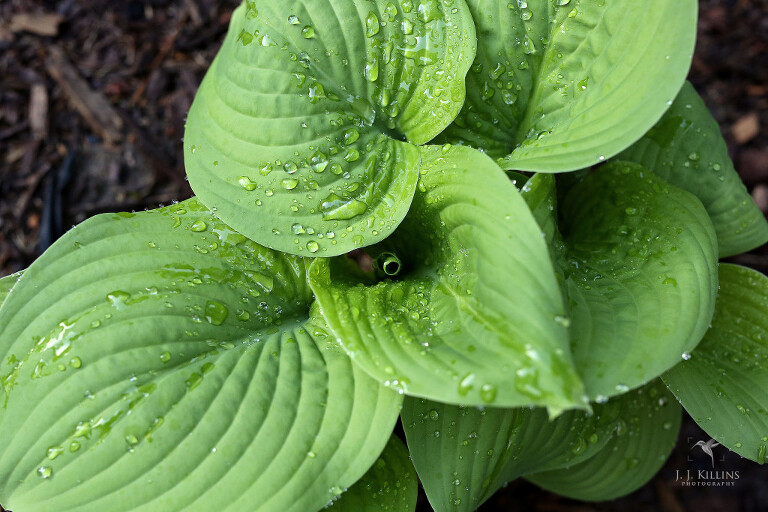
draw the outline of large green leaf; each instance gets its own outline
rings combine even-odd
[[[691,84],[686,82],[673,104],[657,124],[640,140],[617,156],[618,159],[639,162],[669,182],[694,194],[700,199],[710,215],[717,234],[720,257],[725,257],[745,252],[768,242],[768,222],[751,197],[734,168],[718,125],[704,103]]]
[[[419,172],[419,150],[405,141],[422,145],[443,130],[456,116],[464,100],[464,78],[474,57],[476,42],[474,25],[464,0],[436,1],[344,0],[283,2],[248,0],[235,11],[226,40],[202,83],[189,114],[185,136],[185,162],[191,185],[202,201],[237,230],[261,244],[294,254],[336,255],[377,242],[392,232],[407,213]]]
[[[505,406],[539,404],[556,410],[585,405],[582,386],[574,370],[568,349],[562,299],[544,240],[528,208],[504,173],[487,157],[477,151],[462,147],[444,148],[432,147],[421,172],[419,188],[408,216],[395,233],[382,244],[370,250],[390,250],[402,259],[402,270],[396,278],[378,282],[361,274],[347,258],[317,259],[310,269],[310,281],[326,321],[357,364],[378,380],[412,395],[450,403]]]
[[[689,359],[683,361],[662,376],[664,381],[693,418],[708,434],[729,449],[744,457],[763,464],[768,456],[768,366],[768,278],[758,272],[735,265],[720,264],[720,287],[716,309],[711,328]]]
[[[333,512],[413,512],[416,506],[418,485],[418,480],[406,447],[394,434],[379,458],[362,478],[327,509]]]
[[[22,271],[0,278],[0,308],[4,302],[23,273]]]
[[[553,243],[557,265],[562,273],[570,311],[571,348],[575,363],[590,398],[598,401],[644,384],[673,366],[701,340],[713,315],[717,283],[717,244],[713,226],[700,202],[692,195],[667,183],[637,164],[618,162],[602,167],[568,190],[560,204],[560,225],[564,244],[558,251],[558,242]]]
[[[467,407],[444,404],[423,399],[406,398],[401,414],[412,458],[431,504],[436,511],[473,511],[504,484],[528,472],[563,467],[588,458],[598,452],[608,441],[616,428],[620,406],[616,399],[604,404],[596,404],[592,415],[582,411],[567,411],[552,421],[543,408],[518,408],[512,409]]]
[[[54,511],[174,511],[195,508],[234,511],[313,511],[321,508],[366,473],[384,447],[398,415],[401,398],[357,369],[309,312],[313,297],[306,280],[306,261],[261,247],[230,229],[194,199],[165,209],[136,214],[101,215],[70,231],[27,270],[0,311],[0,376],[4,390],[0,421],[0,503],[15,510]]]
[[[642,486],[663,466],[674,446],[679,432],[682,417],[680,405],[659,379],[644,387],[617,398],[622,404],[622,412],[619,424],[612,438],[598,453],[584,461],[565,468],[526,475],[526,479],[552,492],[579,500],[592,501],[610,500],[630,493]]]
[[[679,90],[687,74],[693,51],[696,32],[697,4],[696,0],[613,0],[609,1],[579,0],[467,0],[477,26],[478,40],[477,58],[467,78],[467,100],[458,118],[448,129],[443,138],[481,148],[499,159],[503,168],[549,172],[567,171],[586,167],[612,156],[636,141],[659,119]]]

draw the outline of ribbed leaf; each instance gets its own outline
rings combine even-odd
[[[206,75],[189,113],[185,137],[185,162],[191,186],[206,205],[215,208],[219,217],[258,243],[293,254],[338,255],[357,247],[373,244],[390,234],[405,216],[416,185],[419,168],[419,150],[407,143],[424,144],[444,129],[456,116],[464,100],[464,78],[474,57],[476,42],[474,25],[464,0],[439,1],[340,0],[283,2],[248,0],[235,12],[223,47]]]
[[[719,127],[702,100],[690,83],[686,83],[670,108],[656,125],[640,140],[616,157],[620,159],[637,162],[652,170],[667,181],[696,195],[707,209],[716,230],[720,256],[725,257],[745,252],[768,242],[768,222],[751,197],[735,170]]]
[[[313,511],[321,508],[366,473],[383,448],[395,422],[402,399],[358,370],[309,315],[312,295],[306,281],[306,262],[262,247],[230,229],[194,199],[165,209],[137,214],[101,215],[71,230],[28,269],[0,310],[0,372],[4,393],[0,421],[0,502],[13,510],[56,511],[174,511],[195,508],[234,511]]]
[[[417,475],[409,458],[408,450],[399,438],[393,435],[379,458],[364,476],[327,509],[333,512],[413,512],[416,506],[418,485]]]
[[[310,281],[326,321],[357,364],[380,381],[412,395],[450,403],[505,406],[540,404],[557,410],[584,406],[582,387],[574,372],[567,346],[567,332],[563,324],[563,304],[546,246],[534,219],[512,183],[489,158],[469,148],[455,147],[450,149],[433,147],[422,169],[418,191],[406,220],[390,238],[370,251],[391,251],[402,259],[402,270],[396,278],[377,281],[364,275],[345,258],[316,260],[310,270]]]
[[[632,492],[646,483],[663,466],[675,444],[681,424],[681,407],[659,379],[645,386],[614,399],[622,404],[621,420],[611,440],[595,455],[583,462],[560,469],[527,475],[526,479],[552,492],[576,499],[587,501],[598,501],[614,499]]]
[[[691,62],[696,32],[697,2],[693,0],[615,0],[609,1],[577,0],[529,0],[525,1],[469,0],[468,4],[477,25],[478,41],[477,57],[467,80],[467,100],[461,113],[442,138],[478,147],[499,158],[503,168],[547,172],[567,171],[587,167],[623,150],[643,135],[662,115],[682,85]]]
[[[637,164],[619,162],[602,167],[568,190],[560,206],[560,226],[564,239],[564,247],[557,263],[565,278],[564,289],[568,299],[571,320],[570,331],[573,357],[590,398],[598,401],[644,384],[670,368],[695,347],[705,333],[713,314],[717,284],[717,247],[714,229],[701,203],[691,194],[668,184]]]
[[[763,464],[768,456],[768,366],[768,278],[758,272],[735,265],[720,264],[720,287],[715,313],[711,328],[689,359],[682,362],[663,375],[664,381],[693,418],[710,436],[729,449],[744,457]]]
[[[528,472],[561,467],[589,458],[596,453],[608,442],[616,427],[620,407],[613,401],[595,405],[594,414],[578,411],[567,411],[551,422],[545,409],[516,408],[512,409],[464,407],[444,404],[423,399],[405,398],[402,414],[403,422],[412,458],[432,507],[438,511],[473,511],[504,484]]]

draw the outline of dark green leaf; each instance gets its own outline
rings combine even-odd
[[[768,223],[754,202],[735,170],[719,127],[702,100],[690,83],[686,83],[670,108],[657,124],[640,140],[616,157],[620,159],[637,162],[652,170],[667,181],[696,195],[706,208],[712,220],[717,234],[720,258],[748,251],[768,242]]]
[[[720,289],[711,328],[689,359],[682,362],[663,375],[664,381],[693,418],[709,435],[726,447],[744,457],[763,464],[768,456],[768,356],[768,278],[758,272],[735,265],[720,264]]]
[[[695,347],[705,333],[713,314],[717,284],[717,247],[714,229],[701,203],[691,194],[668,184],[643,167],[630,163],[613,163],[598,169],[568,190],[560,206],[560,227],[563,233],[564,247],[557,263],[565,278],[564,289],[568,298],[571,320],[571,348],[576,365],[591,399],[599,401],[644,384],[673,366]]]
[[[418,485],[417,475],[410,460],[407,448],[397,437],[393,435],[380,457],[364,476],[327,509],[333,512],[413,512],[416,506]]]
[[[572,498],[587,501],[610,500],[630,493],[642,486],[661,468],[671,452],[677,438],[681,422],[681,407],[659,379],[649,384],[614,399],[623,406],[618,427],[610,441],[595,455],[570,467],[526,475],[526,479],[552,492]]]

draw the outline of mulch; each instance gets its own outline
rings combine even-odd
[[[0,4],[0,277],[24,268],[71,226],[99,212],[151,209],[192,195],[184,174],[181,142],[185,117],[201,79],[221,44],[233,8],[240,0],[57,0],[3,0]],[[736,166],[761,210],[768,213],[768,3],[764,0],[700,0],[699,36],[690,78],[719,122]],[[708,460],[691,460],[690,440],[707,436],[688,418],[672,457],[653,481],[629,497],[601,504],[586,504],[554,496],[522,481],[511,483],[481,508],[481,512],[529,510],[553,512],[562,511],[764,511],[768,502],[768,469],[729,453],[721,467],[741,473],[734,488],[683,488],[675,479],[675,470],[707,468]],[[768,274],[768,246],[730,259]],[[419,510],[430,510],[422,494]]]

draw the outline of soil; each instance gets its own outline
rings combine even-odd
[[[124,0],[116,3],[102,0],[3,0],[0,4],[0,277],[24,268],[71,226],[100,212],[142,210],[192,196],[184,175],[181,143],[185,117],[199,83],[224,37],[231,12],[240,0]],[[689,76],[720,124],[737,168],[761,210],[768,213],[768,0],[700,0],[699,38]],[[675,481],[676,470],[707,469],[710,461],[690,449],[694,441],[709,438],[687,417],[677,447],[666,465],[650,483],[626,498],[599,504],[588,504],[557,497],[523,481],[513,482],[481,508],[481,512],[502,511],[764,511],[768,506],[768,469],[727,452],[720,468],[740,473],[734,487],[685,488]],[[768,246],[731,259],[768,274]],[[422,494],[419,511],[430,510]]]

